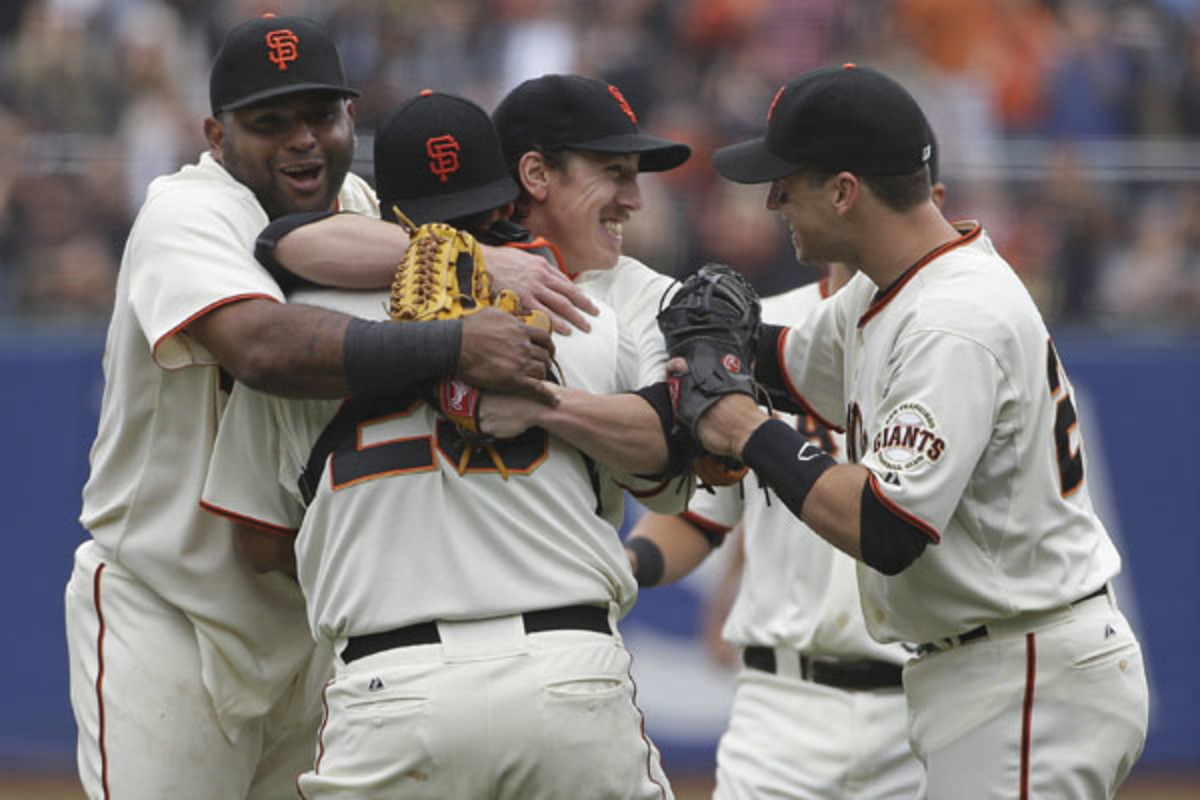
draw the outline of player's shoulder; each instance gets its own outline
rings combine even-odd
[[[785,325],[795,325],[823,300],[829,295],[823,286],[824,280],[804,285],[782,293],[763,298],[761,302],[763,321],[770,324]]]
[[[379,203],[374,190],[368,182],[354,173],[347,173],[338,196],[340,210],[378,218],[380,214]]]
[[[951,250],[923,269],[917,278],[913,300],[914,324],[918,329],[939,330],[957,334],[995,348],[1001,348],[1005,341],[1044,331],[1044,324],[1035,303],[1017,273],[996,250],[984,232],[980,231],[971,241]]]
[[[145,201],[138,215],[140,221],[195,221],[211,216],[252,216],[264,225],[266,217],[250,189],[236,180],[206,152],[195,164],[186,165],[174,173],[156,178],[148,187]]]
[[[640,313],[642,309],[657,305],[676,282],[673,278],[655,270],[635,258],[622,255],[614,266],[608,269],[585,271],[576,278],[577,283],[594,296],[606,299],[624,316]]]

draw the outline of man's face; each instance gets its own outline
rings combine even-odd
[[[572,151],[567,153],[562,169],[549,169],[547,197],[537,214],[535,233],[554,243],[562,254],[568,268],[572,273],[614,267],[621,253],[624,223],[644,204],[637,182],[639,158],[638,154],[612,154]]]
[[[331,209],[352,161],[354,146],[354,114],[352,104],[339,96],[316,92],[301,92],[222,114],[218,120],[206,120],[205,131],[214,156],[234,178],[251,189],[271,219],[290,213]]]
[[[827,201],[828,186],[803,173],[796,173],[771,182],[766,204],[768,209],[777,211],[788,225],[792,243],[798,260],[803,262],[816,264],[840,260],[838,256],[832,254],[828,233],[832,222],[837,221],[830,218],[831,209]]]

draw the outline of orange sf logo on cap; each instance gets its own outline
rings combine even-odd
[[[459,170],[460,166],[458,155],[460,145],[452,135],[447,134],[429,138],[426,143],[426,150],[430,158],[429,165],[430,170],[433,174],[437,175],[442,183],[448,182],[448,175]]]
[[[609,85],[608,90],[616,100],[620,108],[633,123],[637,125],[638,121],[634,112],[623,95],[617,87]]]
[[[267,33],[265,38],[269,52],[269,58],[271,62],[276,64],[281,71],[286,70],[288,62],[296,61],[298,57],[298,38],[292,30],[284,28],[273,30]]]

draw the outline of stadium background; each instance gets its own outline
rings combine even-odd
[[[604,77],[622,88],[645,129],[692,143],[696,155],[682,170],[642,178],[646,207],[627,228],[627,251],[666,272],[680,274],[711,258],[734,264],[768,294],[813,279],[817,270],[796,267],[777,219],[762,210],[764,190],[721,183],[708,165],[712,148],[760,132],[763,111],[780,82],[809,67],[848,60],[878,66],[899,76],[925,106],[938,133],[951,217],[980,218],[1041,305],[1080,396],[1082,423],[1089,435],[1092,491],[1127,560],[1119,590],[1146,647],[1152,690],[1151,731],[1145,754],[1122,798],[1200,797],[1200,493],[1196,488],[1200,447],[1200,32],[1200,0],[389,0],[264,2],[260,0],[8,0],[0,6],[0,209],[0,410],[7,449],[0,472],[6,555],[0,562],[0,626],[8,632],[0,678],[9,693],[0,710],[0,797],[79,797],[70,780],[74,729],[67,698],[61,598],[73,549],[85,536],[75,520],[101,393],[100,355],[121,245],[150,178],[193,160],[203,144],[198,124],[207,111],[207,64],[224,29],[265,9],[324,19],[340,41],[352,82],[361,88],[357,171],[370,178],[371,129],[382,112],[423,87],[459,92],[490,108],[516,82],[545,72],[576,71]],[[711,662],[701,643],[703,605],[719,564],[712,563],[679,586],[646,592],[625,625],[648,722],[674,779],[703,789],[729,700],[732,676]]]

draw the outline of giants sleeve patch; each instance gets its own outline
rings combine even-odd
[[[914,469],[926,462],[933,464],[939,461],[946,449],[946,441],[938,434],[936,421],[931,411],[921,403],[909,402],[899,406],[890,413],[881,429],[872,440],[872,450],[879,462],[887,468],[900,471]]]

